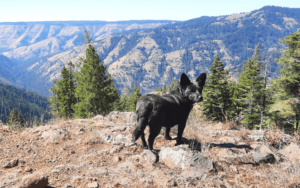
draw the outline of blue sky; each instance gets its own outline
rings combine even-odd
[[[33,21],[50,21],[73,20],[97,20],[110,21],[133,20],[187,20],[198,17],[205,16],[229,15],[234,13],[247,12],[260,8],[267,5],[271,5],[295,8],[300,8],[300,0],[250,0],[246,1],[242,0],[0,0],[0,22]]]

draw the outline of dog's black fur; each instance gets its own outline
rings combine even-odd
[[[153,94],[149,94],[141,97],[137,102],[136,112],[137,114],[137,126],[132,135],[132,141],[134,142],[141,136],[143,148],[147,149],[148,147],[145,140],[144,130],[148,124],[150,128],[150,134],[148,139],[149,149],[153,151],[153,146],[154,140],[159,133],[162,127],[166,127],[165,139],[170,140],[172,139],[169,134],[171,127],[178,125],[177,141],[176,145],[180,145],[182,142],[181,140],[188,116],[192,108],[194,103],[201,102],[203,99],[202,94],[202,90],[205,84],[206,77],[206,73],[202,73],[196,80],[196,82],[192,83],[186,74],[182,73],[180,80],[180,84],[177,90],[172,91],[168,94],[161,96]]]

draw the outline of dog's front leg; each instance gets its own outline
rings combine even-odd
[[[180,145],[183,143],[182,140],[183,131],[184,131],[186,125],[186,121],[182,122],[178,124],[178,128],[177,139],[176,138],[177,144],[176,142],[175,146]]]
[[[169,134],[170,132],[171,127],[170,129],[170,127],[166,127],[165,130],[165,139],[168,140],[172,140],[172,136],[171,138]]]

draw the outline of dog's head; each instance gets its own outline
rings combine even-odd
[[[187,75],[184,73],[182,73],[180,80],[180,91],[184,98],[186,98],[193,103],[201,102],[203,100],[202,91],[205,84],[206,77],[206,73],[201,73],[203,74],[199,75],[195,82],[191,82]]]

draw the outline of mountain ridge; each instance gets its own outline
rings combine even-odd
[[[205,16],[185,21],[162,25],[157,27],[133,32],[117,33],[110,35],[104,35],[92,42],[98,52],[99,56],[108,67],[109,72],[113,77],[117,86],[120,90],[126,85],[133,87],[135,81],[140,86],[141,90],[144,94],[149,92],[156,88],[170,83],[173,79],[178,79],[181,73],[185,72],[193,79],[202,72],[209,72],[209,67],[213,60],[216,53],[218,53],[221,59],[233,76],[237,77],[238,73],[241,69],[243,61],[252,56],[255,47],[259,42],[261,45],[261,50],[262,60],[270,63],[270,70],[269,77],[274,79],[280,70],[274,60],[280,56],[279,49],[281,49],[278,39],[285,37],[291,32],[295,32],[300,25],[300,8],[286,8],[271,6],[267,6],[250,12],[230,15],[210,17]],[[71,61],[76,63],[79,57],[84,57],[85,46],[81,45],[68,49],[61,53],[54,54],[29,63],[22,66],[23,72],[17,79],[23,84],[26,82],[29,88],[45,95],[49,95],[48,90],[52,85],[53,80],[59,77],[61,67]]]

